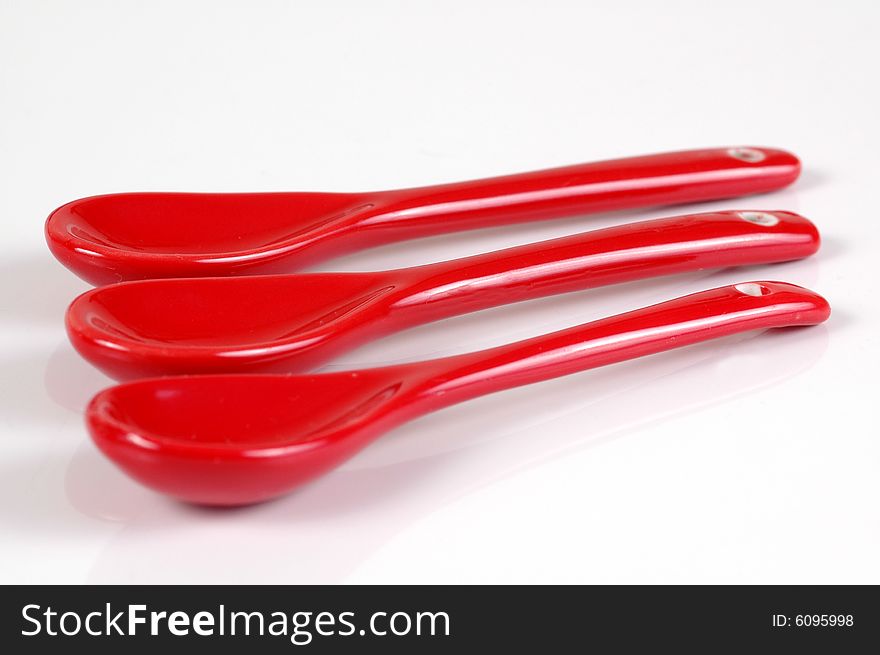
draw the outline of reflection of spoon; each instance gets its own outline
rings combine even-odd
[[[765,148],[731,148],[675,152],[579,165],[482,180],[404,190],[363,193],[272,193],[250,194],[127,193],[91,197],[73,201],[54,211],[46,222],[46,236],[50,249],[63,264],[91,283],[100,284],[136,279],[282,273],[330,256],[390,242],[467,229],[619,209],[720,199],[775,190],[793,182],[800,172],[799,160],[788,152]]]
[[[225,278],[191,278],[131,282],[94,289],[74,300],[67,314],[68,333],[77,351],[108,374],[119,379],[175,374],[220,373],[283,373],[308,371],[344,351],[391,332],[446,317],[533,298],[659,275],[708,268],[775,262],[800,258],[816,252],[820,236],[809,221],[793,213],[745,211],[708,213],[646,221],[432,265],[369,273],[331,273]]]
[[[278,496],[335,466],[387,430],[427,412],[485,394],[752,329],[814,324],[826,320],[830,310],[825,300],[810,291],[786,283],[762,282],[717,288],[511,345],[459,356],[383,368],[306,376],[203,376],[144,380],[117,386],[98,394],[87,409],[88,426],[98,446],[128,473],[145,484],[175,497],[198,503],[229,505],[256,502]]]

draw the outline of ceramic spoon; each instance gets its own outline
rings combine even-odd
[[[250,194],[126,193],[82,198],[58,208],[47,219],[46,234],[50,249],[62,263],[84,279],[97,285],[133,279],[285,273],[330,256],[394,241],[468,229],[602,211],[724,198],[775,190],[796,180],[801,166],[795,156],[770,148],[724,148],[667,153],[572,166],[489,179],[405,190],[364,193],[272,193]]]
[[[820,323],[830,315],[825,299],[803,288],[780,282],[751,282],[706,291],[521,342],[469,354],[374,369],[299,376],[224,375],[157,378],[123,384],[98,393],[87,409],[87,426],[100,449],[130,475],[149,487],[180,499],[202,504],[233,505],[253,503],[282,495],[343,461],[385,432],[419,415],[486,394],[748,330]]]
[[[816,252],[820,240],[810,221],[793,213],[748,211],[700,214],[640,222],[453,261],[397,270],[363,273],[323,273],[227,278],[196,278],[136,281],[102,287],[85,293],[74,301],[67,312],[68,333],[76,349],[89,361],[118,380],[174,374],[307,372],[341,353],[378,337],[416,325],[507,303],[647,277],[705,268],[765,263],[801,258]]]

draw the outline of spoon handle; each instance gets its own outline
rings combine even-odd
[[[793,154],[777,149],[744,147],[680,151],[589,163],[493,178],[434,186],[383,192],[373,215],[358,222],[357,228],[366,227],[376,241],[384,241],[411,238],[446,232],[565,216],[640,207],[703,201],[771,191],[792,183],[800,173],[800,162]]]
[[[422,411],[428,411],[497,391],[524,385],[737,333],[759,329],[818,324],[828,319],[831,310],[824,298],[804,288],[781,282],[749,282],[705,291],[535,338],[479,352],[424,362],[427,374],[416,388]]]
[[[814,225],[806,219],[791,212],[723,211],[665,218],[628,224],[472,257],[398,271],[408,282],[391,308],[394,319],[407,326],[514,302],[655,276],[709,268],[760,264],[797,259],[813,254],[819,246],[819,235]]]

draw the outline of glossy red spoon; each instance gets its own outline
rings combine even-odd
[[[769,191],[793,183],[800,171],[799,160],[787,152],[766,148],[722,148],[650,155],[453,184],[394,191],[363,193],[270,193],[248,194],[128,193],[90,197],[70,202],[51,213],[45,226],[49,248],[62,263],[85,280],[97,285],[133,279],[284,273],[328,257],[389,242],[466,229],[618,209],[709,200]]]
[[[67,311],[67,330],[74,347],[89,361],[118,380],[171,374],[303,372],[319,366],[344,351],[389,333],[446,317],[522,300],[659,275],[708,268],[774,262],[802,258],[815,252],[819,244],[818,232],[808,220],[793,213],[748,211],[699,214],[634,223],[457,260],[404,269],[364,273],[324,273],[228,278],[195,278],[137,281],[99,287],[78,297]]]
[[[475,353],[376,369],[299,376],[247,375],[174,377],[143,380],[112,387],[98,394],[87,407],[87,426],[100,449],[130,475],[149,487],[186,501],[217,505],[238,505],[266,500],[283,494],[340,463],[386,431],[420,415],[485,394],[748,330],[820,323],[830,315],[825,299],[803,288],[780,282],[751,282],[706,291],[529,340]]]

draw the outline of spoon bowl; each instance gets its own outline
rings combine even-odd
[[[393,275],[386,273],[317,274],[225,278],[171,279],[110,285],[85,294],[72,303],[66,317],[68,333],[77,350],[111,376],[120,379],[161,375],[236,371],[241,372],[282,373],[291,371],[290,359],[294,357],[303,371],[320,364],[346,347],[346,333],[353,337],[380,323],[384,312],[382,300],[397,289]]]
[[[326,471],[351,455],[382,431],[383,422],[391,418],[407,388],[405,378],[380,370],[307,376],[212,376],[169,378],[139,381],[117,387],[96,397],[88,411],[93,437],[106,453],[136,479],[173,496],[199,503],[227,505],[255,502],[276,497]]]
[[[51,251],[66,266],[88,281],[99,285],[131,279],[166,277],[169,266],[181,277],[207,275],[233,275],[244,269],[252,274],[285,271],[288,267],[276,262],[301,250],[317,250],[318,242],[332,237],[345,228],[346,218],[354,212],[367,210],[372,206],[357,193],[295,193],[132,193],[99,195],[73,201],[56,209],[47,220],[47,241]],[[301,264],[309,263],[304,256]]]

